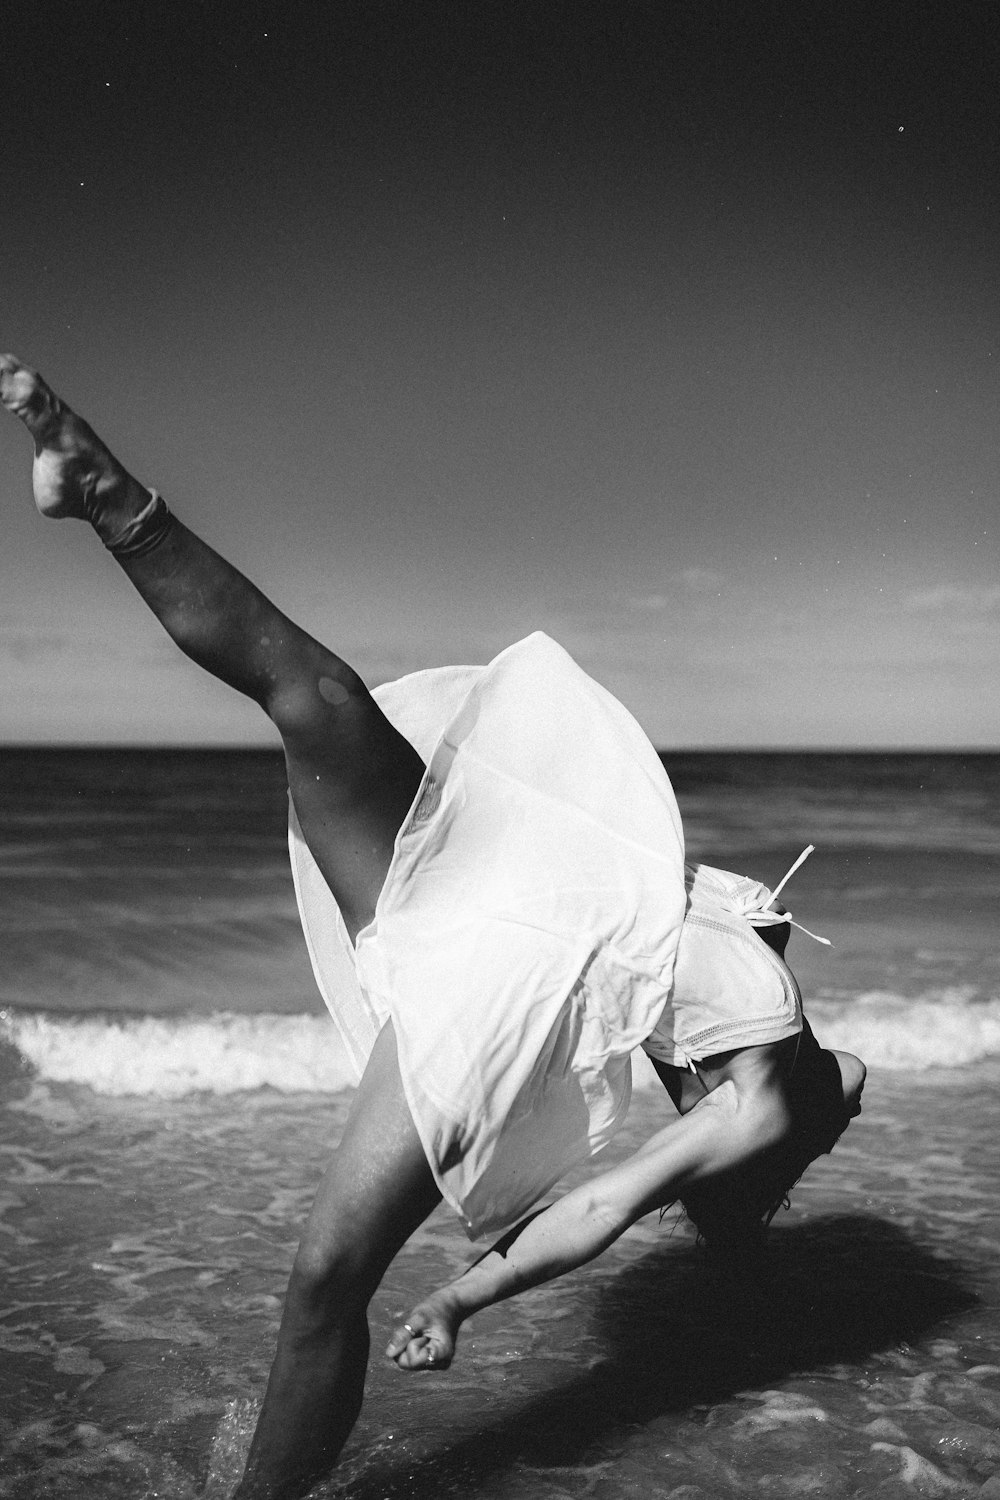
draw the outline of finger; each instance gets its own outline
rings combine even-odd
[[[407,1368],[414,1370],[432,1369],[436,1367],[436,1357],[434,1345],[429,1339],[423,1339],[412,1342],[406,1352]]]
[[[397,1326],[392,1335],[386,1350],[387,1355],[394,1358],[399,1353],[413,1340],[423,1336],[423,1331],[416,1322],[412,1323],[408,1322]]]
[[[421,1340],[411,1340],[409,1344],[395,1356],[395,1362],[399,1368],[412,1371],[424,1368],[428,1362],[426,1355],[427,1348],[426,1341]]]

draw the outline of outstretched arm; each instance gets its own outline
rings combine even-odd
[[[657,1134],[626,1161],[577,1188],[512,1231],[459,1278],[418,1305],[393,1335],[386,1352],[404,1369],[443,1368],[451,1362],[458,1326],[475,1311],[560,1275],[595,1258],[646,1212],[675,1200],[691,1185],[732,1169],[780,1143],[789,1129],[789,1115],[780,1089],[757,1090],[744,1097],[732,1082],[725,1082],[686,1115]]]

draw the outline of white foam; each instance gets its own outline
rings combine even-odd
[[[970,986],[929,990],[912,999],[889,991],[871,991],[843,998],[810,1000],[807,1008],[810,1024],[822,1046],[855,1053],[871,1067],[895,1071],[923,1071],[933,1068],[957,1068],[1000,1055],[1000,999],[983,999],[979,991]],[[635,1088],[651,1087],[656,1080],[651,1066],[644,1062],[632,1068]]]
[[[947,987],[911,999],[886,991],[869,991],[852,998],[850,1002],[815,1000],[807,1007],[810,1021],[822,1045],[853,1052],[875,1066],[895,1070],[962,1067],[1000,1054],[1000,999],[980,999],[973,987]]]
[[[61,1014],[38,1012],[1,1012],[0,1039],[13,1046],[43,1079],[84,1084],[101,1094],[176,1097],[199,1092],[225,1094],[268,1087],[284,1092],[333,1092],[353,1085],[354,1079],[336,1028],[325,1016],[223,1013],[175,1018]],[[883,990],[837,999],[816,999],[809,1004],[809,1018],[822,1045],[857,1053],[872,1067],[900,1070],[960,1067],[1000,1054],[1000,999],[982,999],[972,989],[952,987],[909,998]],[[659,1086],[650,1064],[640,1052],[634,1056],[634,1086],[640,1090]]]
[[[268,1087],[284,1092],[334,1092],[355,1082],[334,1024],[324,1016],[241,1015],[229,1013],[184,1018],[80,1016],[4,1012],[0,1018],[0,1033],[45,1079],[86,1084],[99,1094],[177,1097],[198,1092],[225,1094]]]

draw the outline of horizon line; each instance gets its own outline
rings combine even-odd
[[[891,755],[1000,755],[1000,743],[994,744],[970,744],[953,746],[936,744],[895,745],[767,745],[691,744],[672,746],[653,746],[657,755],[701,754],[822,755],[826,754]],[[225,752],[253,754],[282,754],[281,744],[251,744],[235,741],[68,741],[0,740],[0,753],[28,751],[161,752]]]

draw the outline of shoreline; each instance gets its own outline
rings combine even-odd
[[[374,1354],[365,1409],[331,1493],[358,1500],[453,1493],[499,1500],[644,1494],[660,1499],[686,1483],[685,1500],[739,1500],[766,1475],[773,1494],[894,1495],[907,1466],[960,1498],[976,1493],[1000,1458],[1000,1229],[993,1206],[1000,1196],[994,1103],[1000,1063],[918,1076],[872,1070],[861,1119],[792,1193],[792,1212],[777,1216],[765,1269],[750,1286],[716,1278],[684,1225],[649,1215],[602,1258],[570,1277],[479,1315],[465,1330],[453,1370],[411,1380],[379,1357],[383,1334],[427,1287],[455,1274],[477,1254],[451,1216],[439,1209],[397,1259],[372,1306]],[[4,1109],[15,1163],[6,1198],[5,1278],[18,1311],[3,1322],[5,1419],[0,1494],[16,1500],[86,1491],[99,1500],[158,1496],[187,1500],[211,1477],[210,1495],[224,1495],[246,1441],[266,1373],[297,1230],[344,1118],[349,1095],[254,1094],[177,1099],[101,1098],[78,1086],[19,1081]],[[654,1096],[641,1092],[610,1154],[631,1150],[665,1118]]]
[[[178,1101],[201,1095],[235,1096],[270,1087],[280,1094],[328,1097],[357,1082],[347,1052],[328,1013],[317,1006],[307,1012],[276,1013],[258,1010],[151,1012],[100,1008],[73,1012],[9,1006],[0,1010],[0,1085],[33,1079],[93,1090],[94,1096]],[[972,1068],[988,1067],[1000,1057],[1000,1000],[978,999],[978,987],[957,985],[926,989],[914,999],[888,989],[854,994],[821,993],[806,1008],[821,1045],[853,1052],[875,1069],[924,1081],[919,1086],[948,1088],[949,1077],[966,1084]],[[660,1093],[660,1085],[646,1056],[637,1048],[633,1056],[633,1089],[637,1094]]]

